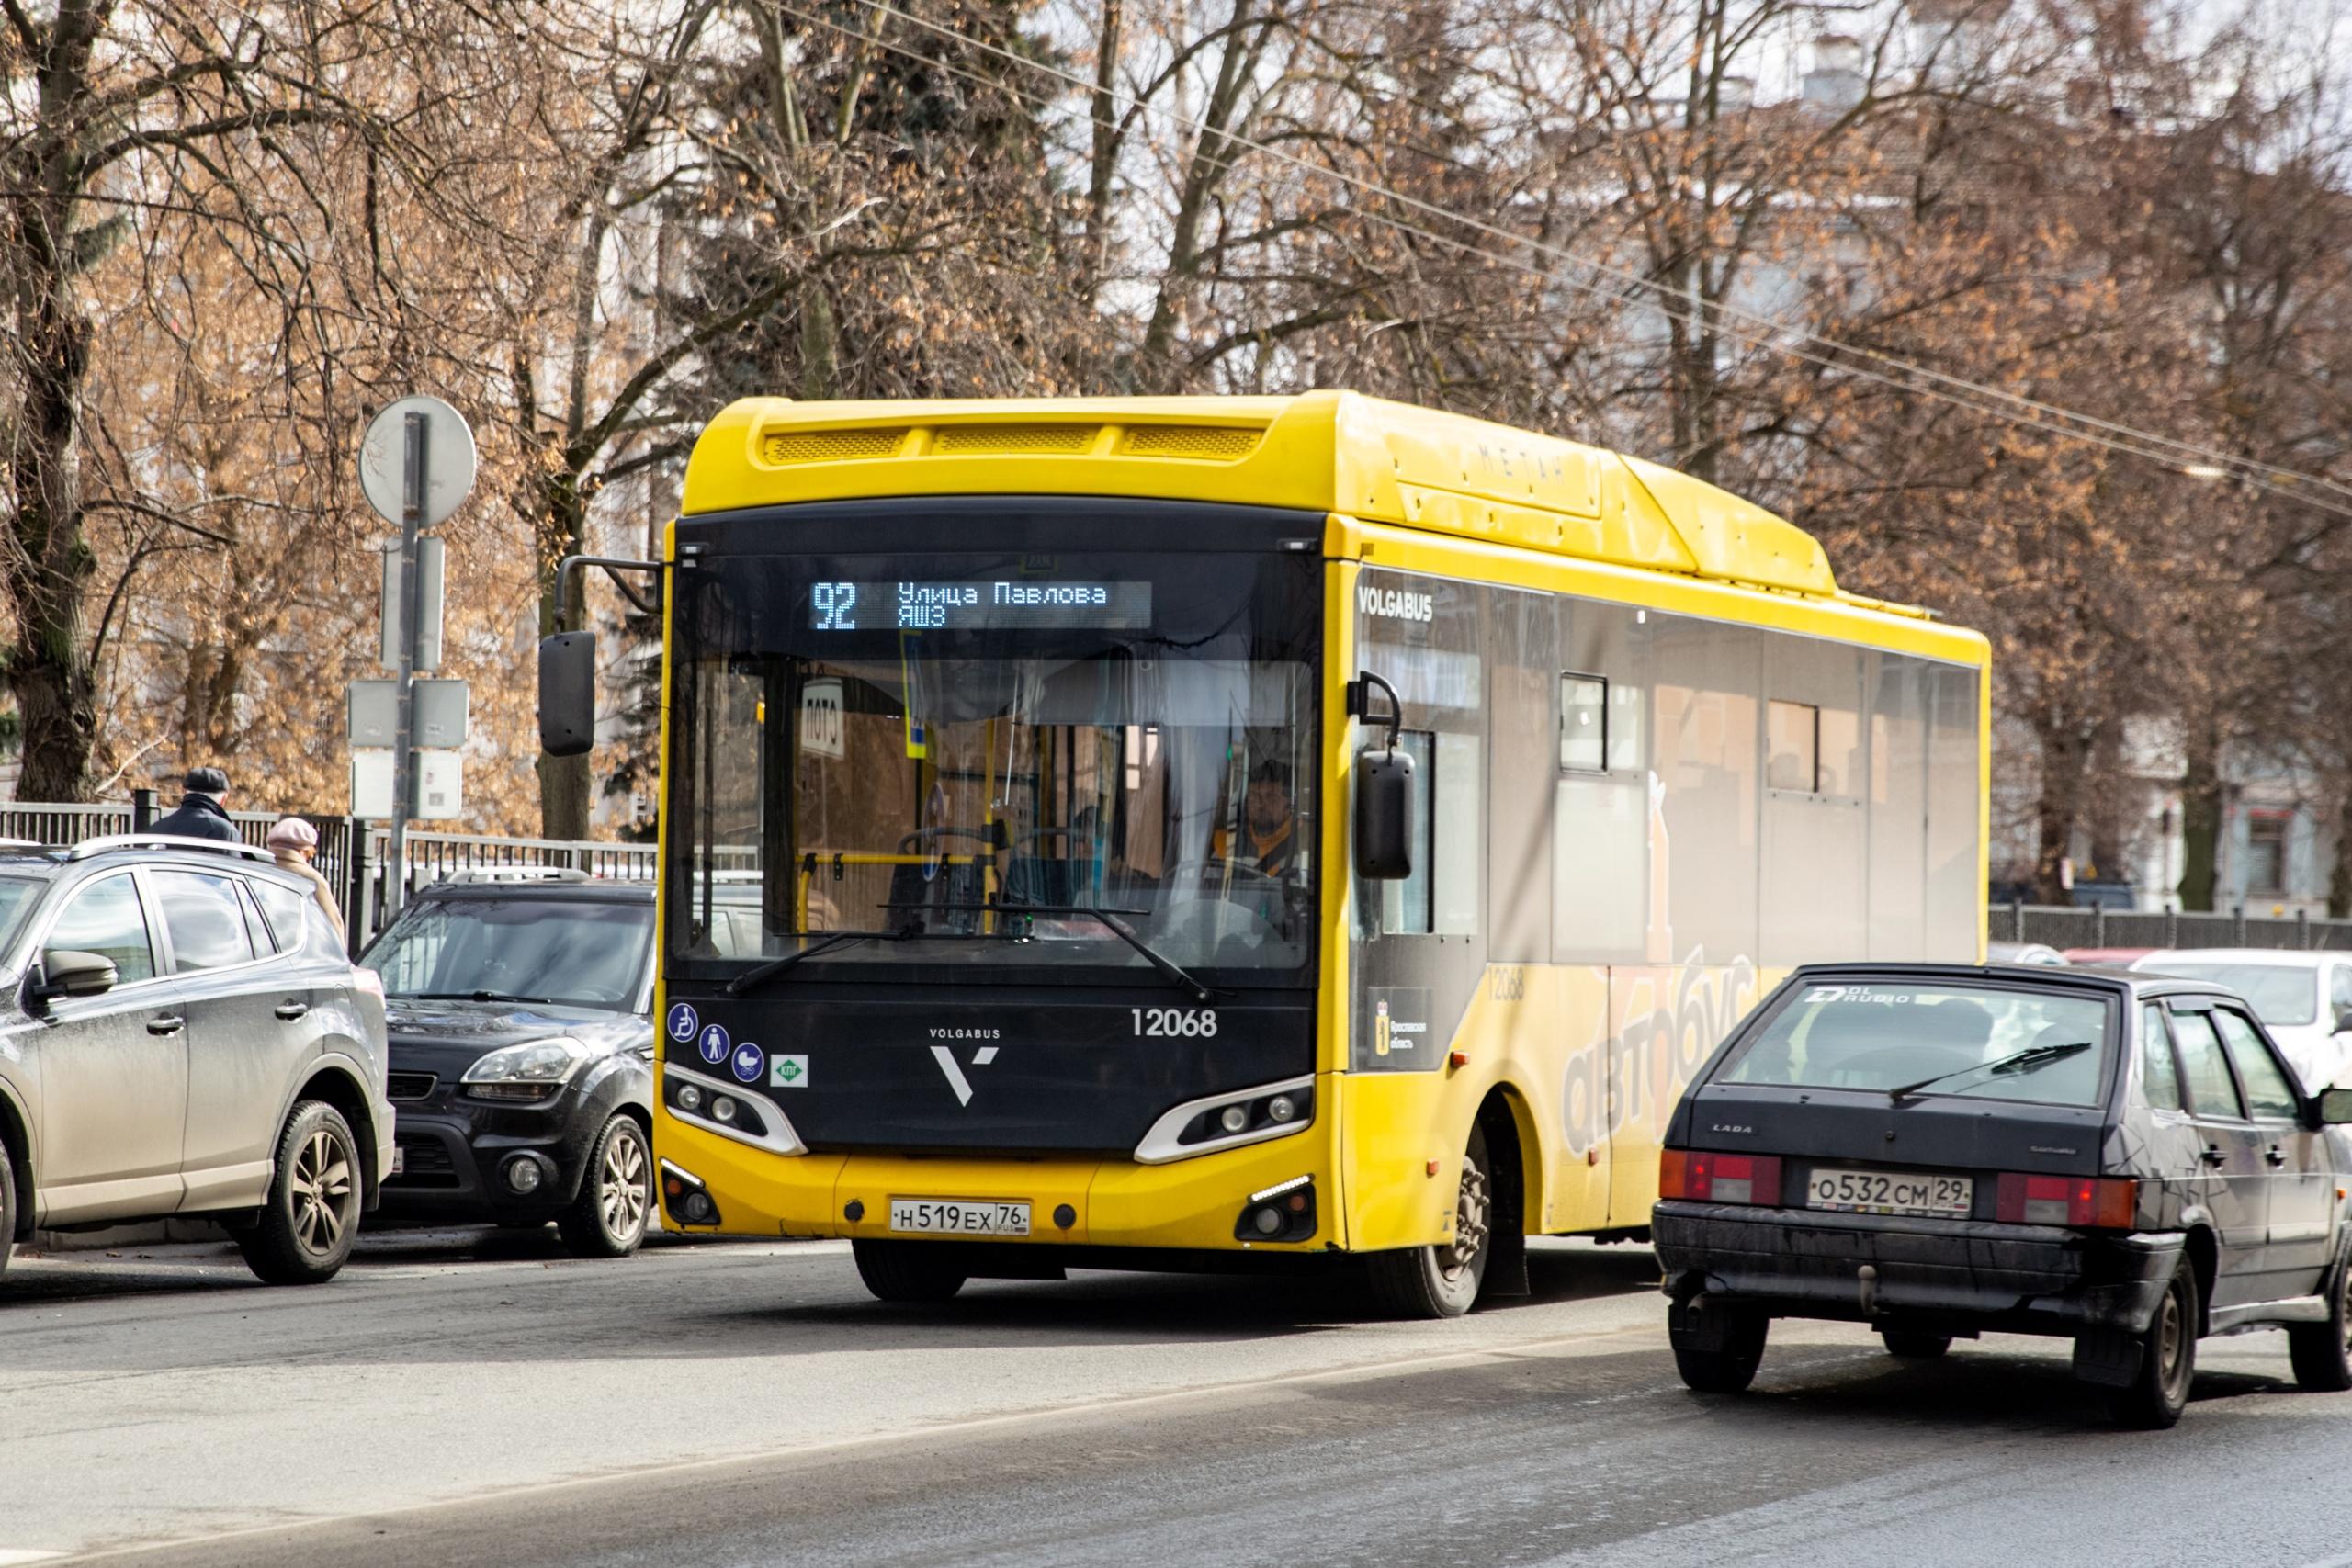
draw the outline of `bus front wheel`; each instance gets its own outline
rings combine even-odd
[[[1477,1298],[1492,1251],[1491,1228],[1494,1217],[1493,1171],[1483,1131],[1474,1125],[1463,1163],[1457,1192],[1453,1240],[1440,1245],[1370,1254],[1367,1260],[1374,1298],[1387,1315],[1413,1319],[1450,1318],[1466,1314]]]
[[[953,1298],[966,1283],[968,1276],[955,1266],[951,1244],[853,1238],[853,1255],[860,1278],[872,1295],[885,1303],[937,1303]]]

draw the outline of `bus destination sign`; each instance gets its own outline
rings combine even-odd
[[[818,631],[891,629],[937,630],[1012,628],[1144,629],[1151,625],[1152,584],[1147,581],[1066,581],[985,580],[944,581],[820,581],[810,584],[811,628]]]

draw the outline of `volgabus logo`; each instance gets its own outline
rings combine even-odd
[[[1382,587],[1369,583],[1359,584],[1358,597],[1360,613],[1377,617],[1426,623],[1434,620],[1434,601],[1432,593]]]

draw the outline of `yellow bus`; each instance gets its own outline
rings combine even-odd
[[[1987,646],[1979,636],[1839,589],[1816,542],[1763,510],[1690,478],[1607,450],[1342,392],[1290,398],[733,404],[699,436],[666,552],[659,1158],[666,1219],[686,1232],[849,1238],[865,1283],[885,1300],[944,1300],[972,1278],[1058,1279],[1067,1268],[1297,1268],[1352,1254],[1387,1311],[1437,1317],[1526,1288],[1525,1236],[1645,1235],[1662,1125],[1695,1066],[1786,967],[1815,958],[1978,958],[1984,937]],[[543,649],[541,726],[551,750],[585,748],[591,648],[579,633]]]

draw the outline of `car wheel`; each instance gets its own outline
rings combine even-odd
[[[342,1114],[326,1102],[311,1100],[297,1104],[277,1145],[274,1177],[257,1220],[234,1239],[254,1275],[272,1284],[312,1284],[332,1279],[347,1259],[359,1223],[363,1187],[356,1139]]]
[[[967,1282],[968,1277],[956,1267],[951,1244],[853,1238],[853,1256],[861,1280],[873,1296],[884,1302],[906,1303],[937,1303],[952,1299]]]
[[[2132,1383],[2110,1396],[2110,1411],[2118,1425],[2143,1429],[2166,1429],[2175,1425],[2185,1409],[2192,1382],[2199,1317],[2198,1284],[2188,1258],[2181,1258],[2147,1330],[2139,1337],[2142,1351],[2141,1365]]]
[[[637,1249],[643,1238],[653,1201],[653,1164],[643,1131],[630,1115],[618,1112],[608,1121],[594,1142],[577,1197],[556,1222],[567,1248],[580,1258],[624,1257]]]
[[[1881,1336],[1886,1350],[1894,1357],[1909,1359],[1933,1359],[1945,1356],[1952,1342],[1951,1337],[1925,1333],[1895,1330],[1882,1330]]]
[[[1737,1303],[1695,1298],[1668,1305],[1668,1334],[1678,1371],[1685,1383],[1696,1392],[1738,1394],[1749,1386],[1759,1367],[1770,1327],[1769,1314],[1755,1307]]]
[[[2289,1325],[2288,1333],[2291,1364],[2300,1388],[2313,1393],[2352,1392],[2352,1253],[2340,1259],[2332,1276],[2328,1316],[2324,1322]]]
[[[1373,1297],[1386,1316],[1412,1319],[1437,1319],[1459,1316],[1468,1312],[1477,1298],[1492,1251],[1491,1228],[1494,1212],[1490,1163],[1483,1131],[1474,1124],[1457,1185],[1453,1239],[1448,1244],[1373,1253],[1366,1259]]]
[[[6,1144],[0,1141],[0,1273],[4,1273],[13,1251],[17,1223],[17,1193],[12,1163]]]

